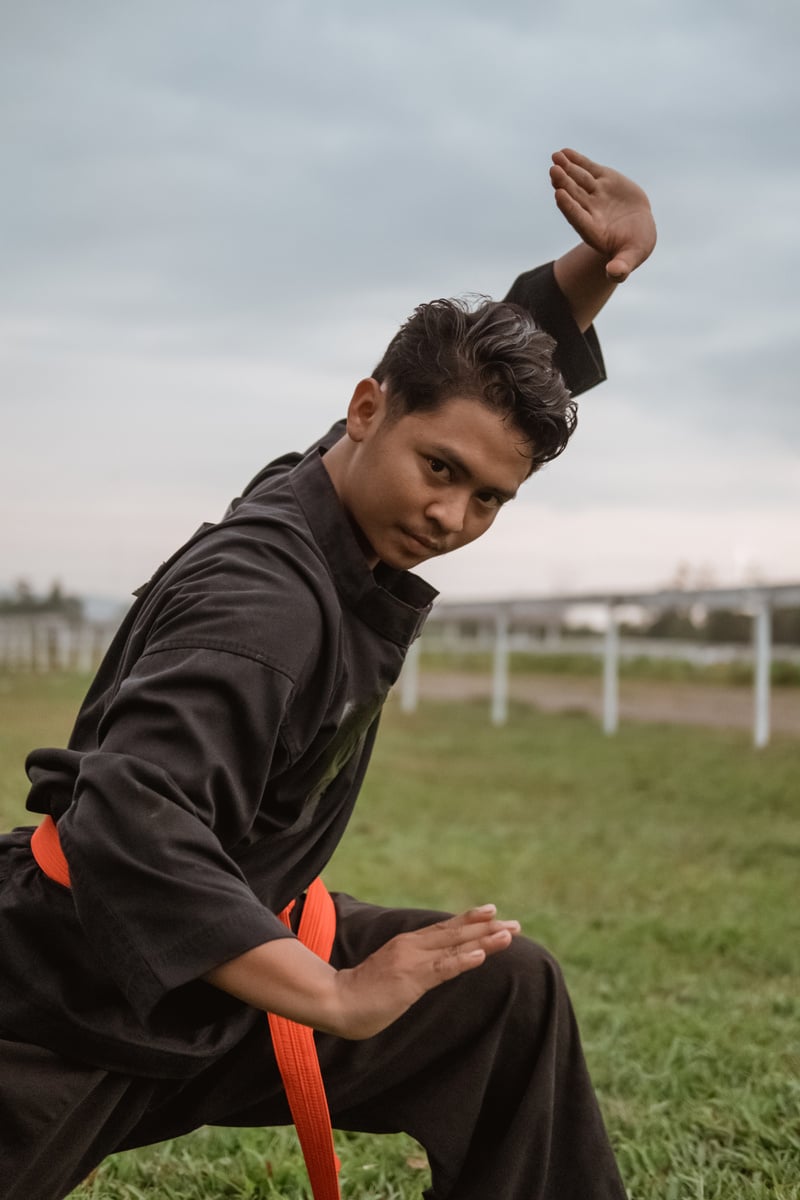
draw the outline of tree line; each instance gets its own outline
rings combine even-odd
[[[84,615],[84,601],[76,596],[67,594],[59,580],[54,581],[48,592],[38,595],[27,580],[19,579],[12,587],[11,591],[0,595],[0,615],[60,615],[71,621],[80,621]]]

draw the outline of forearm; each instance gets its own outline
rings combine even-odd
[[[599,312],[618,286],[606,273],[606,261],[603,255],[582,242],[554,262],[553,269],[556,282],[568,303],[574,319],[581,332],[585,332],[591,325]]]
[[[215,968],[204,976],[206,981],[253,1007],[279,1015],[324,1032],[341,1033],[341,1021],[337,1019],[337,971],[294,938],[282,938],[262,944]]]
[[[256,1008],[277,1014],[324,1032],[350,1039],[373,1037],[399,1017],[427,991],[453,977],[480,966],[487,956],[504,950],[519,930],[519,922],[496,920],[494,905],[485,905],[426,927],[396,936],[355,966],[336,971],[295,939],[283,938],[262,944],[204,974],[203,979]]]

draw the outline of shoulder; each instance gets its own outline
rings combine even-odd
[[[147,611],[142,614],[147,623],[148,650],[193,646],[227,651],[257,660],[295,680],[303,675],[310,656],[320,656],[335,639],[341,615],[335,585],[298,506],[282,497],[241,505],[234,514],[210,530],[181,556],[157,583],[148,599]]]

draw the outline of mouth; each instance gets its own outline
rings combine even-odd
[[[414,545],[415,549],[423,551],[427,555],[432,556],[441,554],[443,551],[441,544],[431,539],[424,536],[418,535],[404,528],[402,532],[410,542]]]

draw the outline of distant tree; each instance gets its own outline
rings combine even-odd
[[[21,610],[29,610],[35,606],[36,602],[32,587],[28,581],[24,579],[20,579],[15,584],[12,598],[12,602],[15,602]]]
[[[14,584],[10,595],[0,595],[0,613],[12,615],[43,614],[58,614],[72,620],[78,620],[83,616],[84,606],[83,602],[79,597],[67,595],[59,580],[54,581],[48,593],[40,598],[36,595],[30,583],[25,579],[19,579]]]
[[[800,608],[783,608],[774,610],[772,622],[773,628],[773,642],[792,646],[800,643]]]
[[[720,609],[710,611],[705,622],[704,633],[708,641],[741,644],[749,643],[753,636],[753,621],[750,615],[729,610]],[[791,645],[800,644],[800,608],[775,608],[772,613],[772,642],[778,644]]]
[[[662,610],[650,623],[645,625],[641,631],[646,637],[661,638],[672,638],[686,640],[693,640],[697,638],[698,632],[697,628],[688,612],[673,607]]]
[[[724,609],[712,609],[707,614],[704,631],[706,639],[711,642],[720,643],[733,643],[737,644],[748,643],[752,640],[752,618],[746,614]]]

